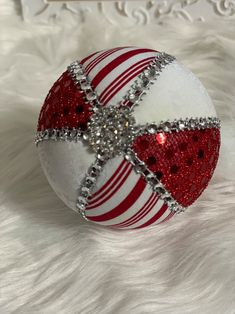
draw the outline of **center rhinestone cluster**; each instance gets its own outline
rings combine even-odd
[[[131,113],[130,107],[122,106],[110,107],[100,107],[92,116],[88,123],[88,127],[87,131],[83,135],[84,140],[88,141],[89,144],[93,150],[97,153],[101,153],[107,158],[111,158],[123,152],[124,149],[130,145],[134,138],[134,129],[135,120]]]

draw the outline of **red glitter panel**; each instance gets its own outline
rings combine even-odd
[[[133,144],[133,148],[137,154],[139,158],[145,162],[150,170],[155,173],[158,178],[178,203],[185,207],[191,205],[197,199],[208,184],[212,176],[217,163],[220,144],[220,133],[219,129],[213,128],[198,130],[190,130],[178,132],[166,133],[160,133],[152,135],[143,135],[136,138]]]
[[[90,110],[90,105],[85,102],[83,92],[79,88],[73,81],[71,77],[66,70],[61,76],[54,84],[50,90],[46,98],[43,106],[40,113],[38,124],[38,131],[42,131],[46,129],[54,128],[59,129],[67,127],[68,128],[76,128],[80,129],[85,130],[90,117],[92,113]]]

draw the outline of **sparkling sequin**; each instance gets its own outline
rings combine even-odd
[[[133,144],[133,149],[137,154],[138,158],[146,163],[148,167],[157,177],[171,194],[175,200],[185,207],[193,203],[199,196],[205,188],[211,178],[217,162],[220,143],[220,134],[218,129],[214,128],[210,128],[202,130],[188,130],[177,132],[167,133],[164,143],[158,141],[158,136],[150,134],[143,135],[136,138]],[[145,150],[142,149],[142,142],[149,142],[145,146]]]
[[[164,133],[158,133],[157,135],[156,133],[156,138],[159,144],[163,145],[166,141],[167,135]]]
[[[41,110],[38,125],[38,131],[42,131],[46,129],[77,128],[83,130],[85,130],[90,117],[92,113],[90,110],[91,106],[86,102],[84,98],[84,94],[75,84],[68,72],[66,70],[62,75],[55,83],[49,92],[46,98],[43,106]]]

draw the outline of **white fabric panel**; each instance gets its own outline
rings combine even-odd
[[[142,102],[134,109],[134,115],[138,123],[142,124],[154,122],[158,123],[162,120],[171,120],[190,117],[196,117],[217,116],[212,102],[206,90],[199,80],[199,79],[195,77],[193,73],[180,63],[175,60],[173,63],[166,66],[158,78],[144,97]]]
[[[71,142],[61,142],[45,141],[38,144],[38,149],[39,157],[44,171],[47,178],[50,184],[58,196],[64,201],[66,205],[73,209],[77,208],[76,207],[76,201],[78,193],[78,189],[87,169],[95,159],[95,156],[92,154],[87,152],[87,148],[80,142],[75,143]]]

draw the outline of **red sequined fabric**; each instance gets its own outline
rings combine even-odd
[[[163,184],[177,202],[186,207],[193,203],[197,199],[208,184],[211,178],[217,163],[220,144],[220,129],[211,128],[200,130],[190,130],[178,132],[166,133],[160,133],[152,135],[143,135],[136,138],[133,144],[133,148],[139,158],[145,162],[150,170],[155,173],[158,178]]]
[[[50,90],[46,98],[43,106],[40,113],[38,125],[38,131],[42,131],[46,129],[50,129],[54,128],[58,129],[65,128],[77,128],[83,130],[85,130],[90,117],[92,113],[89,109],[91,106],[85,102],[83,92],[76,86],[68,72],[66,70],[61,76],[54,84]]]

